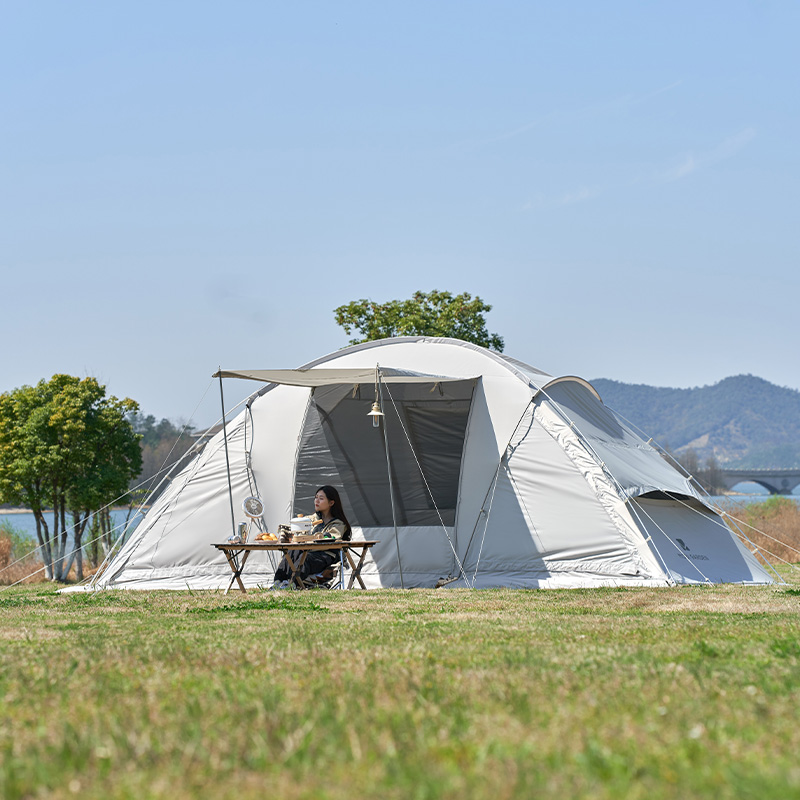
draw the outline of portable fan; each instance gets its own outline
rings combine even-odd
[[[260,498],[253,496],[249,496],[243,502],[243,509],[245,514],[252,519],[257,519],[261,517],[264,509],[263,503]]]

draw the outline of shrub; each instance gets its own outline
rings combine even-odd
[[[35,582],[44,580],[43,574],[35,575],[30,575],[37,570],[41,562],[34,548],[35,544],[24,532],[14,526],[7,520],[1,520],[0,525],[0,585],[10,585],[31,576],[26,582]]]

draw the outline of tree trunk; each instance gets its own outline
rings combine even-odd
[[[63,494],[60,499],[59,508],[61,528],[60,555],[60,580],[66,582],[67,578],[67,574],[70,568],[71,561],[67,564],[68,528],[66,524],[66,504]]]
[[[110,512],[108,508],[106,507],[99,512],[101,516],[101,530],[102,536],[101,541],[104,553],[104,556],[107,556],[112,544],[111,523]]]
[[[74,548],[76,563],[76,577],[78,582],[82,581],[84,577],[83,572],[83,562],[82,539],[83,534],[89,519],[89,512],[85,510],[83,519],[81,521],[81,511],[73,512],[74,534]]]
[[[121,540],[119,544],[120,549],[124,545],[126,537],[128,530],[128,526],[130,519],[134,506],[133,504],[129,504],[128,507],[124,524],[122,528]]]
[[[75,537],[75,544],[74,546],[76,558],[76,580],[80,583],[83,579],[83,556],[81,540],[82,534],[76,532]]]
[[[33,509],[33,511],[36,523],[37,535],[42,555],[42,559],[45,567],[45,576],[47,580],[53,580],[53,571],[52,556],[49,537],[49,532],[47,524],[41,509]]]
[[[60,580],[61,576],[61,558],[59,550],[59,536],[60,532],[58,506],[58,501],[57,486],[53,485],[53,529],[51,537],[51,547],[53,563],[53,576],[52,580]]]
[[[96,569],[98,565],[99,549],[99,545],[98,541],[100,526],[98,514],[96,512],[92,519],[91,525],[89,530],[90,540],[87,544],[87,557],[92,567]]]

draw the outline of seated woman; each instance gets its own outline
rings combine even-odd
[[[327,537],[336,539],[351,540],[351,527],[343,510],[339,494],[334,486],[324,485],[316,491],[314,500],[315,512],[311,519],[312,523],[311,533],[320,537]],[[322,573],[340,558],[339,550],[315,551],[308,552],[305,560],[297,575],[304,580]],[[281,561],[275,573],[273,588],[288,588],[292,573],[285,556]],[[291,560],[296,564],[303,551],[296,550],[289,553]]]

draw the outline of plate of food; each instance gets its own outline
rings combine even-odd
[[[263,532],[255,536],[253,540],[255,542],[265,542],[263,543],[278,542],[278,537],[271,533],[267,532]]]

